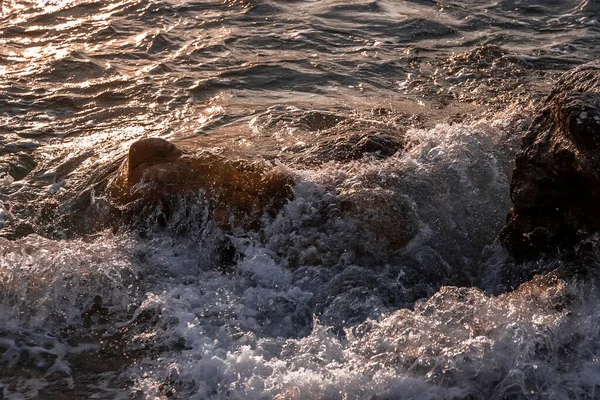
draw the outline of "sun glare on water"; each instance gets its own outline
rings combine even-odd
[[[37,0],[35,3],[35,7],[42,9],[46,12],[54,12],[59,10],[65,7],[70,6],[75,4],[80,0]]]
[[[32,0],[28,1],[10,0],[0,0],[0,13],[17,13],[20,11],[30,11],[34,10],[39,11],[45,14],[55,12],[67,7],[77,4],[81,0]]]

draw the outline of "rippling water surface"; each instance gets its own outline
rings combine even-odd
[[[515,150],[538,101],[562,71],[599,57],[600,3],[595,0],[579,1],[365,1],[5,0],[0,5],[0,391],[6,399],[138,398],[223,399],[592,399],[600,397],[600,302],[597,281],[560,277],[552,272],[561,262],[548,259],[516,266],[495,241],[511,203],[508,188]],[[136,224],[96,224],[111,208],[98,182],[114,173],[133,140],[158,135],[185,147],[206,149],[230,158],[270,162],[294,176],[294,196],[277,215],[264,215],[261,229],[226,232],[218,227],[201,196],[181,195],[168,215],[150,209]],[[371,152],[359,146],[364,135],[386,139],[387,146]]]

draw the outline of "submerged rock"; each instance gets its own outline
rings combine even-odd
[[[500,235],[501,242],[517,260],[531,259],[542,254],[550,254],[571,249],[583,239],[600,230],[600,62],[593,62],[579,67],[563,75],[545,101],[523,140],[517,157],[510,190],[514,207],[509,213],[506,224]]]
[[[326,136],[319,139],[316,143],[309,147],[305,147],[298,149],[299,155],[291,159],[297,162],[301,162],[306,165],[319,165],[330,161],[347,162],[354,160],[359,160],[365,156],[369,156],[382,159],[387,158],[393,155],[402,148],[404,144],[400,137],[389,134],[382,134],[378,132],[368,132],[364,133],[351,133],[333,137]]]
[[[174,144],[159,138],[148,138],[137,141],[131,145],[127,159],[123,163],[109,189],[111,195],[119,204],[128,204],[140,201],[154,201],[161,200],[170,195],[177,195],[189,192],[197,193],[202,192],[211,205],[216,223],[222,228],[228,230],[238,227],[251,228],[257,226],[264,212],[276,212],[292,195],[291,187],[294,183],[292,176],[282,170],[264,162],[253,162],[246,160],[232,160],[210,152],[185,152]]]
[[[37,163],[33,157],[27,153],[21,152],[23,153],[2,154],[0,160],[0,179],[7,175],[16,181],[20,180],[26,177],[30,172],[34,170],[37,165]]]

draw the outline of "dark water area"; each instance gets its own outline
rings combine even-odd
[[[0,398],[12,399],[595,399],[600,397],[600,302],[596,278],[566,277],[554,272],[568,261],[548,258],[517,264],[496,241],[511,206],[509,186],[516,151],[538,105],[561,73],[600,56],[600,1],[371,1],[5,0],[0,3]],[[263,163],[294,178],[293,195],[277,212],[263,214],[257,226],[223,230],[203,193],[183,193],[164,207],[132,209],[114,204],[105,191],[134,141],[157,136],[194,151],[206,151],[224,159]],[[591,269],[600,260],[594,253],[588,260]]]

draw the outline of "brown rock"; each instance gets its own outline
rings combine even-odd
[[[146,138],[134,142],[130,147],[128,155],[128,166],[130,172],[143,163],[154,163],[165,162],[179,158],[182,154],[182,151],[175,145],[161,138]]]
[[[188,153],[166,140],[157,138],[139,140],[131,145],[128,157],[121,167],[110,189],[113,198],[123,205],[136,201],[153,201],[186,192],[201,193],[210,201],[216,222],[222,229],[231,229],[236,226],[250,228],[257,226],[264,212],[276,212],[292,195],[291,188],[294,182],[290,175],[264,162],[252,162],[245,160],[232,160],[210,152]]]
[[[350,134],[332,139],[328,138],[322,139],[315,145],[308,150],[307,160],[319,162],[337,161],[346,162],[360,159],[366,155],[370,155],[379,158],[386,158],[391,156],[401,149],[402,143],[398,138],[390,135],[380,134],[368,134]]]
[[[581,66],[563,75],[545,101],[523,140],[521,148],[516,158],[516,164],[511,183],[511,196],[514,206],[507,218],[507,222],[500,235],[501,243],[519,260],[530,259],[540,255],[570,250],[583,239],[600,230],[600,62],[595,62]]]

